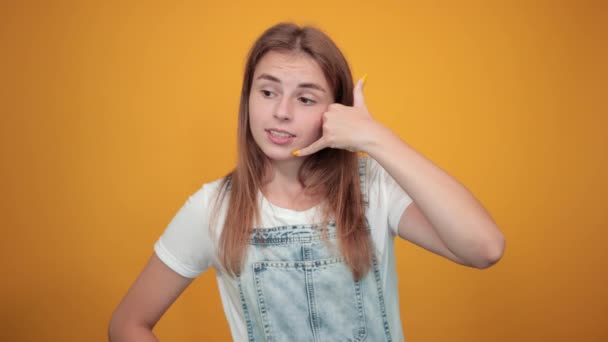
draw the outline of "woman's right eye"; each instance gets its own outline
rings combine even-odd
[[[272,93],[271,91],[265,90],[261,90],[262,95],[265,97],[270,97]]]

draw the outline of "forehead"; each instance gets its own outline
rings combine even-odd
[[[279,78],[283,83],[302,82],[313,82],[318,83],[327,89],[327,84],[325,77],[321,68],[313,58],[303,53],[282,53],[274,51],[270,51],[264,55],[255,68],[254,79],[262,73],[267,73]]]

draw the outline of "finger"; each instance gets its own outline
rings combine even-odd
[[[367,77],[366,73],[356,84],[353,90],[354,100],[354,107],[362,107],[366,108],[365,100],[364,99],[363,89]]]
[[[294,151],[293,154],[296,156],[304,156],[312,154],[320,150],[329,146],[327,142],[324,138],[325,137],[321,137],[321,138],[314,142],[308,146],[302,149]]]

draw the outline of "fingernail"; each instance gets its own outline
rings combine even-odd
[[[300,152],[299,150],[296,150],[291,153],[295,156],[298,156]]]
[[[366,79],[368,75],[367,73],[362,77],[362,81],[363,85],[365,85]]]

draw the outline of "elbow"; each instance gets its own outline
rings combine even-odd
[[[111,319],[108,325],[107,333],[108,341],[111,342],[116,341],[116,338],[114,337],[115,333],[115,327],[113,324],[113,319]]]
[[[480,269],[486,269],[494,265],[503,258],[504,252],[506,242],[504,236],[500,233],[498,233],[497,236],[486,240],[481,243],[479,256],[477,262],[473,264],[474,267]]]
[[[119,342],[127,340],[125,336],[130,328],[129,324],[119,312],[114,312],[111,317],[107,328],[108,340],[110,342]]]
[[[120,340],[119,333],[119,327],[120,323],[115,313],[111,316],[111,317],[109,322],[107,331],[108,339],[109,342],[116,342]]]
[[[115,312],[112,316],[109,323],[107,332],[108,336],[108,341],[112,342],[135,341],[157,342],[158,340],[152,332],[153,326],[130,319],[125,318],[125,313]]]

